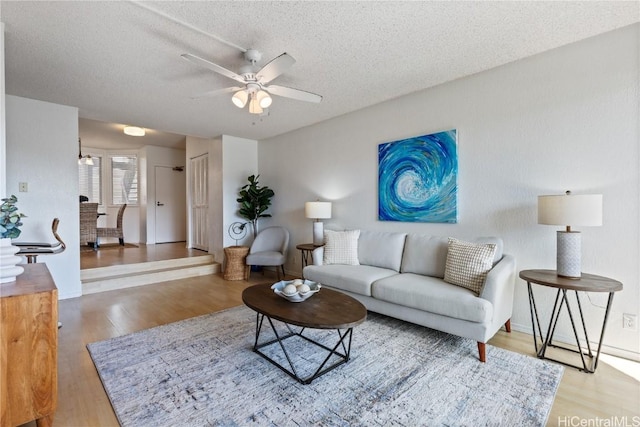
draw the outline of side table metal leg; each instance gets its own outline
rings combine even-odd
[[[556,321],[559,316],[561,305],[561,303],[558,307],[558,302],[560,295],[561,291],[560,288],[557,292],[553,307],[549,324],[547,334],[545,338],[543,338],[543,343],[540,350],[537,354],[539,358],[545,358],[546,349],[550,342],[552,335],[552,328]],[[557,313],[555,312],[557,308]]]
[[[585,372],[589,372],[586,363],[579,339],[577,331],[571,310],[569,306],[568,301],[566,301],[566,304],[573,332],[576,340],[576,344],[579,351],[577,351],[580,355],[583,366]],[[564,298],[566,299],[566,290],[563,289]]]
[[[593,364],[592,371],[590,372],[595,372],[597,367],[605,330],[607,323],[614,295],[614,291],[609,293],[608,301],[603,321],[603,325],[599,341],[596,357]]]
[[[541,344],[544,341],[542,337],[542,329],[541,329],[535,301],[532,289],[531,283],[527,282],[530,310],[531,319],[533,334],[535,352],[538,354],[538,343],[536,329],[536,325],[539,332]]]
[[[575,291],[576,298],[580,316],[582,324],[585,337],[585,339],[588,351],[588,356],[593,359],[593,356],[591,348],[584,317],[581,307],[579,296],[577,291]]]

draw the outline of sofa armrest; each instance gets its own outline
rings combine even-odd
[[[514,256],[505,254],[501,260],[491,269],[487,275],[484,287],[480,295],[480,297],[489,301],[494,305],[494,319],[504,322],[511,318],[513,306],[514,291],[516,272],[516,265]]]
[[[312,251],[312,257],[313,265],[319,266],[323,265],[324,248],[325,247],[321,246],[316,248]]]

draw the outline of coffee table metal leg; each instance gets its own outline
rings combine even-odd
[[[347,362],[350,358],[350,353],[352,338],[352,328],[347,329],[343,334],[339,328],[337,331],[339,339],[333,348],[327,346],[308,337],[303,335],[305,328],[302,328],[298,333],[293,330],[289,324],[284,323],[289,331],[287,335],[280,335],[276,329],[271,318],[258,313],[256,320],[256,337],[253,350],[255,352],[299,382],[303,384],[310,384],[313,380],[326,373]],[[301,378],[295,368],[294,364],[287,351],[284,343],[286,339],[294,336],[298,336],[315,345],[329,352],[327,356],[312,375],[306,378]],[[261,349],[276,343],[279,344],[289,365],[290,369],[284,366],[265,354]],[[266,317],[276,337],[277,338],[259,344],[259,339],[263,321]],[[339,360],[329,366],[326,366],[333,355],[337,356]],[[341,345],[345,353],[343,355],[337,350]],[[348,336],[348,344],[344,343]]]

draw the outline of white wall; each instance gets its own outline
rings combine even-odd
[[[78,172],[77,168],[78,112],[77,108],[6,95],[7,193],[18,196],[18,208],[28,217],[23,220],[22,232],[18,240],[29,241],[54,241],[51,231],[51,224],[54,217],[58,217],[60,221],[58,233],[68,246],[63,253],[51,256],[40,256],[37,261],[46,263],[58,288],[60,299],[81,296],[79,243]],[[17,192],[20,181],[28,184],[28,192]]]
[[[0,198],[5,198],[6,194],[6,149],[5,102],[5,78],[4,55],[4,23],[0,21]]]
[[[186,154],[185,150],[153,146],[145,146],[139,152],[139,171],[140,189],[139,193],[140,237],[141,243],[150,244],[156,244],[155,221],[155,206],[156,202],[155,191],[155,166],[164,166],[173,167],[178,166],[185,167],[186,159]],[[184,191],[186,192],[186,180]]]
[[[317,198],[333,201],[333,218],[325,221],[325,228],[357,228],[404,231],[434,235],[468,237],[493,234],[504,238],[506,252],[515,255],[519,269],[555,268],[555,231],[562,228],[536,224],[537,195],[560,194],[569,189],[576,193],[600,193],[604,195],[604,226],[583,229],[583,271],[615,278],[624,283],[624,290],[616,294],[605,339],[608,351],[634,358],[640,356],[640,333],[622,329],[622,313],[640,314],[639,145],[639,53],[640,25],[636,25],[403,97],[259,143],[259,169],[263,180],[275,190],[272,222],[285,226],[291,231],[291,247],[311,240],[311,221],[304,218],[303,203]],[[453,128],[458,130],[459,171],[458,192],[458,224],[395,223],[377,221],[377,146],[381,143]],[[517,278],[512,324],[517,330],[531,331],[526,284]],[[582,298],[591,338],[596,339],[607,295],[591,294],[591,300]],[[548,289],[535,289],[542,316],[547,320],[555,294]],[[289,257],[288,269],[299,272],[299,254],[294,249]],[[565,321],[558,332],[565,339],[572,335]]]
[[[237,199],[240,188],[248,183],[247,178],[251,175],[258,174],[258,154],[257,141],[225,135],[222,136],[222,160],[223,171],[222,175],[223,195],[223,241],[224,247],[236,245],[236,241],[232,239],[227,230],[232,223],[237,221],[242,222],[246,222],[247,220],[237,215],[238,207]],[[246,238],[237,243],[241,245],[249,245],[252,240],[253,232],[250,226],[248,226]],[[270,186],[266,179],[260,178],[260,184]],[[259,229],[263,226],[263,222],[259,222]]]

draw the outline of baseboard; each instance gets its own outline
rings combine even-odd
[[[636,362],[640,362],[640,353],[602,344],[601,353],[630,360]],[[513,330],[527,334],[531,336],[533,341],[533,332],[530,326],[515,323],[512,321],[511,325]],[[575,346],[575,338],[572,336],[567,336],[556,333],[554,336],[554,342],[557,341],[566,344]],[[597,351],[597,342],[590,341],[591,347],[594,352]],[[583,339],[581,344],[585,344]]]

